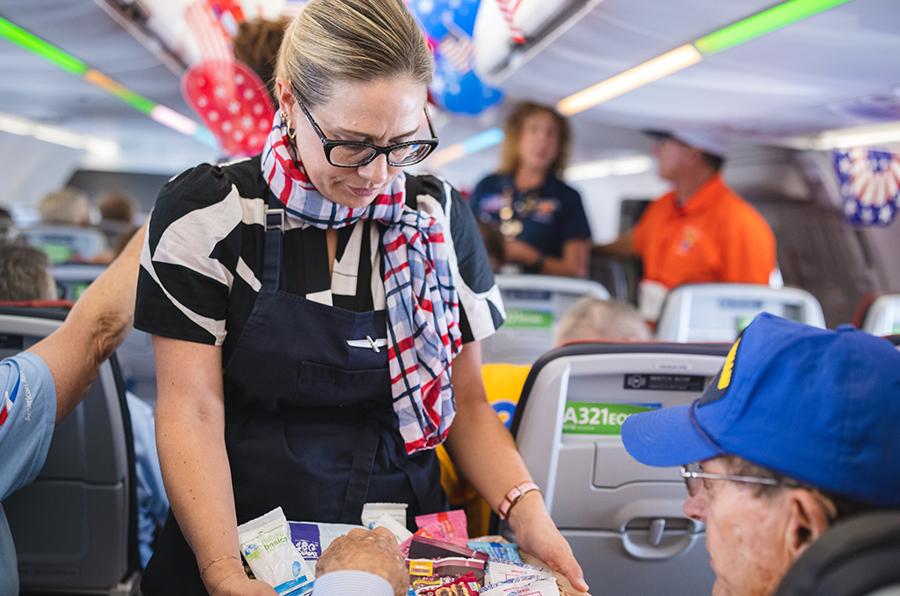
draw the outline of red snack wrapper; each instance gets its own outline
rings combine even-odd
[[[464,510],[453,510],[448,512],[441,512],[416,516],[416,523],[419,529],[415,535],[433,538],[466,546],[468,541],[467,521]]]
[[[479,584],[472,575],[467,574],[466,576],[460,577],[441,584],[435,587],[428,587],[416,591],[417,596],[478,596],[479,592]]]

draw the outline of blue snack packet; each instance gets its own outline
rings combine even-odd
[[[501,561],[522,564],[523,562],[519,554],[517,545],[510,543],[469,541],[468,546],[470,549],[487,554],[491,561]]]
[[[291,539],[303,559],[308,560],[317,560],[322,554],[320,530],[318,525],[313,523],[293,522],[289,522]]]

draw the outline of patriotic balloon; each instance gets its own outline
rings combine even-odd
[[[877,225],[885,226],[890,224],[896,216],[900,199],[900,155],[889,152],[859,148],[846,151],[834,151],[834,164],[844,202],[844,214],[851,223],[864,226]]]
[[[227,154],[234,156],[254,155],[260,153],[273,121],[274,109],[267,89],[257,75],[248,67],[240,62],[208,60],[200,63],[189,69],[182,79],[183,92],[190,105],[201,117]]]

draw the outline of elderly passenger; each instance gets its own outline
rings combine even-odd
[[[734,344],[721,371],[700,398],[691,404],[633,415],[623,424],[622,437],[627,451],[643,464],[655,466],[681,465],[689,494],[683,507],[686,515],[706,524],[707,544],[716,578],[714,595],[771,595],[794,562],[837,521],[871,509],[900,509],[900,356],[888,341],[845,327],[833,332],[791,322],[766,313],[758,316]]]

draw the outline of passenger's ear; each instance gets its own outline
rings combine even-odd
[[[795,560],[816,540],[829,528],[829,520],[823,504],[809,489],[789,489],[788,499],[789,515],[785,537],[785,547]]]

